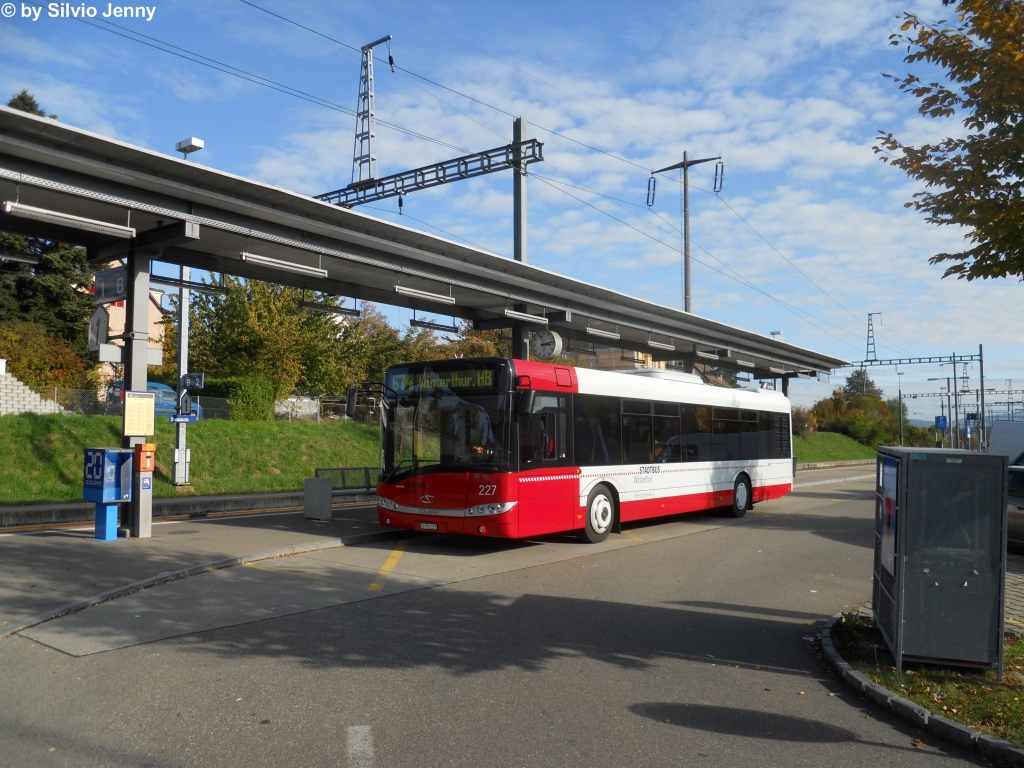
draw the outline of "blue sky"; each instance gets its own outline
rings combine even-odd
[[[498,146],[511,139],[511,115],[522,115],[545,146],[546,162],[531,167],[529,255],[531,263],[677,307],[681,305],[678,183],[663,177],[652,212],[644,205],[649,171],[691,156],[723,155],[726,181],[721,195],[710,194],[713,163],[693,171],[692,179],[693,311],[761,333],[782,330],[788,341],[853,360],[863,358],[867,312],[883,312],[878,337],[879,357],[976,352],[985,343],[987,386],[1024,388],[1024,362],[1016,339],[1024,314],[1016,281],[973,283],[945,279],[926,259],[936,251],[961,249],[962,233],[930,226],[903,205],[918,188],[871,152],[879,128],[913,144],[960,132],[959,124],[922,119],[880,72],[904,73],[900,50],[887,44],[900,12],[910,8],[931,19],[942,16],[939,2],[854,2],[444,3],[379,0],[374,2],[288,3],[265,1],[256,4],[354,47],[392,33],[395,63],[478,102],[377,64],[377,118],[470,151]],[[349,183],[355,118],[193,63],[104,30],[65,18],[21,19],[21,1],[14,19],[0,19],[0,94],[27,88],[62,121],[167,153],[182,137],[201,136],[207,148],[191,157],[197,162],[314,195]],[[126,28],[313,94],[350,110],[356,105],[360,56],[351,50],[282,23],[237,0],[158,2],[152,20],[108,18]],[[400,221],[395,200],[362,211],[471,242],[502,255],[512,255],[511,175],[498,174],[410,195]],[[382,175],[457,156],[455,150],[380,126],[378,150]],[[926,378],[948,375],[944,368],[906,367],[904,391],[936,391]],[[801,381],[792,388],[794,402],[808,404],[829,392],[829,385]],[[926,419],[938,412],[937,400],[911,402],[912,415]],[[896,394],[896,372],[882,368],[876,378],[889,394]]]

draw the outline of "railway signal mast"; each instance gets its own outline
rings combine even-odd
[[[373,48],[383,43],[388,43],[389,59],[394,72],[393,58],[390,49],[391,34],[361,47],[362,57],[359,86],[359,91],[353,154],[352,176],[351,181],[353,185],[375,182],[377,175],[375,100],[373,78]]]
[[[515,141],[507,145],[383,177],[378,176],[376,140],[376,120],[373,67],[373,49],[385,42],[388,46],[388,62],[394,72],[395,66],[390,44],[392,36],[388,35],[362,47],[362,55],[351,183],[343,188],[314,196],[318,199],[347,208],[392,197],[399,197],[400,207],[404,196],[410,192],[509,169],[525,175],[527,165],[543,160],[543,144],[535,139],[521,137],[526,122],[520,117],[515,122],[520,128],[514,128]]]
[[[515,202],[514,223],[515,260],[527,261],[526,212],[526,187],[527,165],[543,160],[543,144],[535,139],[525,138],[526,122],[522,117],[514,119],[513,141],[507,145],[383,177],[378,176],[376,145],[376,120],[373,69],[373,49],[385,42],[388,47],[388,63],[394,73],[395,66],[390,44],[392,36],[388,35],[361,47],[362,55],[351,183],[346,187],[316,196],[320,200],[346,208],[397,196],[400,214],[404,206],[404,196],[410,192],[509,169],[514,171]],[[513,358],[528,359],[528,340],[522,323],[511,323],[513,335]]]

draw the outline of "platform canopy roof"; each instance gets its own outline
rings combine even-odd
[[[760,379],[815,375],[845,365],[843,360],[566,276],[254,180],[219,171],[30,114],[0,106],[0,229],[84,245],[97,265],[122,257],[133,247],[159,261],[384,304],[396,305],[470,320],[479,328],[509,327],[514,320],[536,328],[547,327],[576,342],[647,352],[662,360],[689,360],[748,371]]]

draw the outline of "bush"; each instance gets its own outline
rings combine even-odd
[[[795,435],[802,437],[808,433],[817,430],[817,422],[814,413],[810,410],[806,408],[795,405],[792,409],[792,430]]]
[[[207,376],[205,380],[205,385],[203,390],[199,394],[203,396],[223,398],[232,398],[238,385],[247,380],[247,377],[225,377],[221,376],[215,377]]]
[[[69,342],[50,336],[41,324],[29,322],[0,323],[0,357],[8,360],[8,372],[26,385],[36,387],[56,387],[76,389],[95,388],[95,376],[93,370],[88,370]]]
[[[267,378],[254,376],[239,378],[232,391],[230,402],[232,420],[247,421],[268,421],[273,419],[275,400],[273,383]]]

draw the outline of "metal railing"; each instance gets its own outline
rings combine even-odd
[[[95,390],[74,389],[50,387],[29,387],[42,401],[44,412],[61,413],[68,415],[103,415],[105,411],[105,403],[100,398],[100,393]]]
[[[102,415],[119,416],[123,415],[123,405],[118,398],[107,398],[105,390],[92,390],[51,387],[28,387],[41,399],[42,413],[61,413],[65,415]],[[230,419],[230,405],[228,399],[223,398],[195,396],[192,401],[202,409],[203,419]],[[158,404],[158,417],[169,415],[170,411]],[[39,412],[39,409],[29,407],[26,412]]]
[[[344,467],[340,468],[315,468],[315,478],[328,478],[332,480],[332,487],[336,490],[375,490],[379,478],[380,470],[376,467]]]
[[[226,398],[202,396],[194,396],[193,401],[197,406],[202,407],[203,419],[218,419],[227,420],[231,418],[230,401]]]
[[[102,415],[123,416],[123,405],[119,398],[107,397],[106,390],[93,390],[52,387],[28,387],[42,402],[30,404],[24,411],[39,413],[61,413],[67,415]],[[345,418],[345,398],[341,396],[309,397],[297,396],[276,402],[274,416],[275,420],[298,421],[336,421]],[[202,419],[232,419],[230,399],[196,395],[192,397],[197,412],[201,409]],[[369,424],[376,424],[378,417],[374,408],[361,408],[356,420]],[[170,415],[171,411],[158,400],[157,407],[157,418]]]

